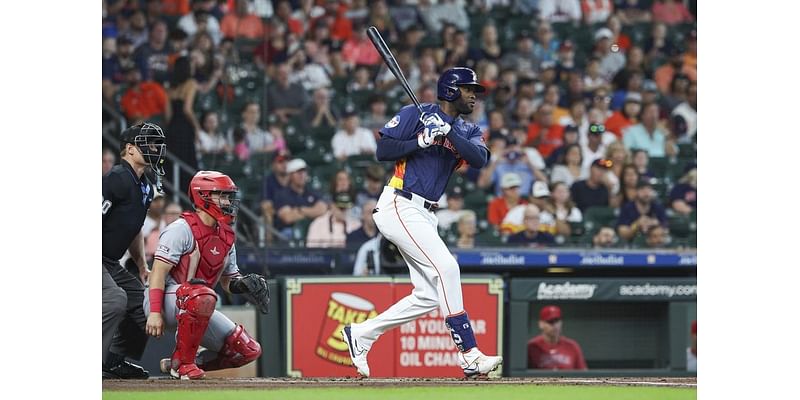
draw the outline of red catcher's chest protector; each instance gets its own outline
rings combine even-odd
[[[194,237],[195,247],[192,251],[181,256],[177,266],[172,269],[171,276],[180,284],[195,278],[204,280],[208,286],[213,288],[219,280],[226,263],[226,258],[235,241],[235,234],[229,225],[217,223],[214,227],[205,225],[195,212],[185,212],[180,215],[188,224]]]

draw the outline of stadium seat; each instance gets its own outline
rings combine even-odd
[[[503,245],[503,239],[499,232],[492,227],[478,233],[475,237],[475,243],[476,247],[494,247]]]
[[[691,222],[689,218],[685,216],[672,216],[668,218],[668,224],[670,233],[673,237],[682,238],[687,238],[691,231]]]
[[[692,159],[696,158],[697,154],[696,143],[682,143],[678,145],[679,150],[678,157],[681,159]]]
[[[590,207],[585,210],[584,219],[584,228],[588,233],[603,226],[615,226],[616,220],[619,212],[614,208],[610,207]]]
[[[650,157],[648,165],[649,170],[653,173],[654,177],[660,179],[664,179],[666,176],[666,172],[668,163],[668,159],[664,157]]]

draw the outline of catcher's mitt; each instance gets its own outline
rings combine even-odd
[[[268,286],[266,280],[261,275],[255,274],[248,274],[231,281],[230,286],[231,293],[241,294],[249,302],[259,308],[261,314],[267,314],[269,311],[270,295]]]

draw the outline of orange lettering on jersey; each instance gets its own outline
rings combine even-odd
[[[397,189],[403,189],[403,180],[405,172],[406,162],[404,158],[397,161],[395,165],[395,169],[394,174],[390,181],[388,185]]]

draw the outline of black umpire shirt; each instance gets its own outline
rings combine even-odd
[[[102,210],[103,226],[103,256],[115,260],[120,259],[129,247],[135,237],[140,231],[146,216],[147,211],[154,197],[154,190],[145,177],[138,178],[130,164],[123,159],[120,164],[115,165],[103,178],[102,182],[103,198]]]

